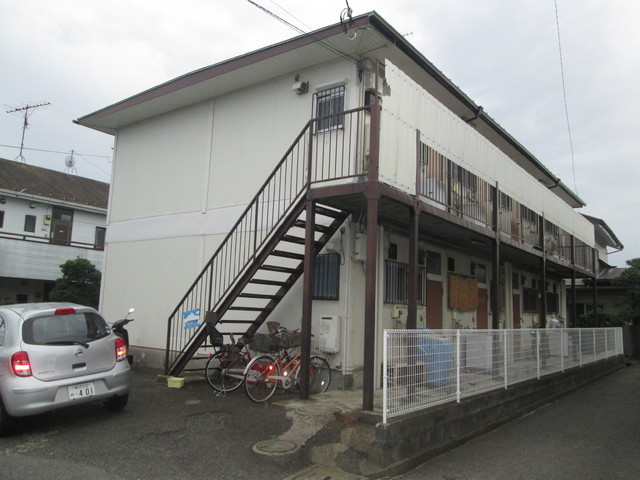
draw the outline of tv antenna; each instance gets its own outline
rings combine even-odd
[[[19,155],[14,159],[16,160],[20,159],[22,163],[26,163],[25,157],[23,155],[25,132],[29,124],[28,119],[33,112],[37,108],[44,107],[50,105],[50,102],[43,102],[45,103],[33,104],[28,104],[22,107],[15,108],[11,110],[6,111],[6,113],[18,113],[23,117],[23,121],[22,136],[20,150]]]
[[[77,174],[77,169],[76,171],[75,165],[74,150],[71,150],[71,155],[67,156],[65,159],[65,172]]]

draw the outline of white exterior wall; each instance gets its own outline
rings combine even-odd
[[[136,308],[135,321],[129,328],[132,345],[165,349],[167,318],[259,188],[311,117],[313,96],[318,86],[346,79],[345,109],[356,106],[361,93],[354,66],[343,61],[336,61],[290,74],[123,128],[117,133],[106,252],[106,265],[102,288],[101,311],[111,320],[123,317],[130,306]],[[287,301],[300,305],[294,294],[290,294],[275,314],[287,325],[292,319]],[[297,95],[291,89],[296,73],[302,81],[309,81],[309,94]],[[335,312],[331,304],[326,312]],[[300,314],[296,313],[296,320],[299,326]]]
[[[135,322],[129,325],[131,344],[162,352],[165,348],[167,318],[248,203],[311,116],[314,87],[346,78],[346,109],[356,107],[362,91],[353,66],[337,62],[298,73],[301,81],[310,81],[310,93],[299,96],[292,92],[293,75],[288,75],[123,128],[118,132],[113,170],[112,199],[107,238],[106,263],[101,299],[103,312],[110,321],[124,316],[129,307],[136,307]],[[384,97],[380,171],[382,180],[410,193],[415,193],[416,127],[428,138],[429,144],[474,173],[493,183],[498,181],[502,190],[582,239],[590,240],[594,230],[587,231],[573,210],[541,186],[482,137],[447,110],[389,63],[386,72],[391,88],[391,96]],[[320,316],[337,314],[341,319],[341,351],[330,358],[330,364],[348,374],[362,368],[365,294],[364,265],[354,257],[355,234],[360,227],[352,222],[339,237],[342,246],[339,301],[313,301],[313,345],[317,345]],[[428,277],[443,282],[443,328],[474,327],[474,312],[452,312],[448,307],[447,257],[455,257],[458,273],[468,272],[471,261],[485,264],[490,283],[490,260],[474,259],[460,252],[424,245],[441,253],[441,275]],[[377,332],[395,326],[391,314],[393,305],[384,305],[384,269],[385,241],[397,240],[401,256],[408,251],[408,238],[387,233],[379,229]],[[300,325],[302,284],[300,280],[269,318],[293,329]],[[425,309],[419,309],[418,326],[425,325]],[[490,164],[495,167],[482,172]]]
[[[414,195],[416,188],[415,181],[416,159],[416,130],[420,130],[424,142],[454,162],[493,185],[497,182],[501,190],[519,202],[588,244],[594,246],[594,232],[592,224],[516,164],[474,129],[450,111],[391,63],[387,62],[386,77],[391,89],[391,95],[383,97],[380,167],[380,180]]]

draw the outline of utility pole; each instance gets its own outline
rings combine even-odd
[[[50,102],[43,102],[45,103],[34,104],[30,105],[30,104],[25,105],[25,106],[6,111],[6,113],[19,113],[23,117],[23,121],[22,136],[20,150],[19,155],[14,159],[16,160],[20,159],[22,163],[26,163],[23,153],[24,144],[25,132],[28,126],[28,117],[32,114],[34,109],[50,105]]]

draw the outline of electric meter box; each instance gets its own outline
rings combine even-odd
[[[340,350],[340,317],[336,315],[331,315],[327,316],[321,316],[320,321],[319,346],[320,351],[327,353],[338,353]]]

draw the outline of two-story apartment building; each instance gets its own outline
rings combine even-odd
[[[0,303],[4,304],[46,301],[56,279],[61,276],[60,265],[66,261],[80,257],[90,260],[99,270],[103,270],[104,256],[104,244],[109,185],[98,181],[10,160],[0,159]]]
[[[251,335],[268,319],[303,330],[303,355],[316,348],[328,354],[331,366],[364,387],[364,406],[369,408],[380,367],[381,333],[384,328],[512,328],[542,326],[553,316],[567,315],[565,278],[594,276],[597,263],[593,225],[575,210],[586,204],[377,14],[371,13],[179,77],[77,120],[81,124],[116,136],[102,309],[109,317],[135,304],[138,316],[131,330],[131,343],[139,348],[137,359],[151,363],[165,361],[168,373],[178,374],[206,341],[205,318],[224,332]]]

